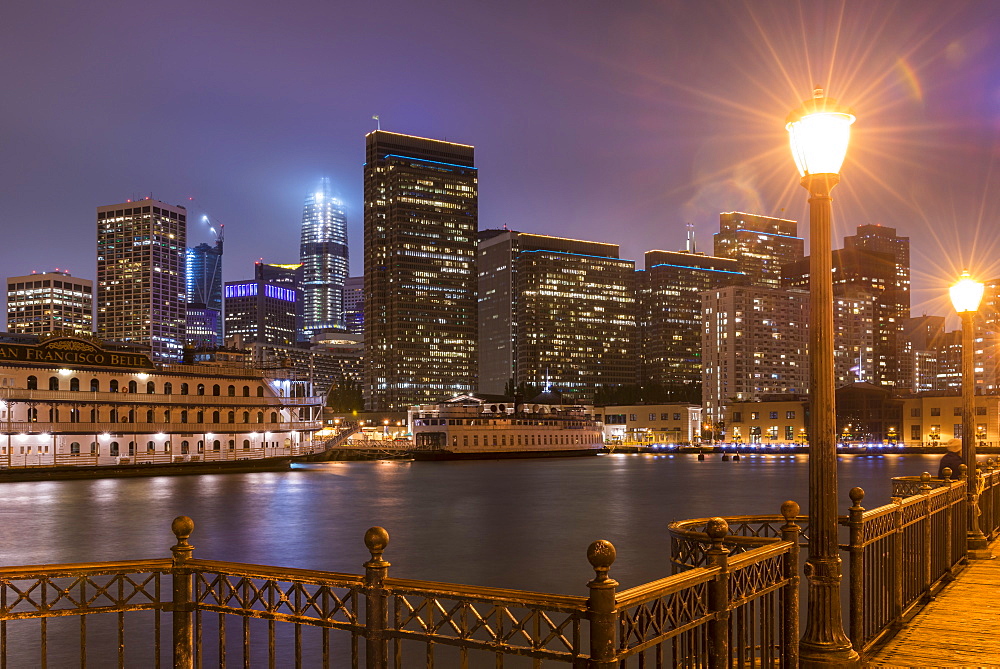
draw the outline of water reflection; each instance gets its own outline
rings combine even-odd
[[[386,554],[393,576],[577,594],[583,594],[592,573],[585,557],[586,546],[597,537],[612,540],[619,553],[611,574],[627,587],[668,574],[669,539],[666,524],[680,518],[777,512],[782,501],[793,498],[807,508],[807,458],[799,455],[743,456],[739,462],[723,462],[716,454],[699,463],[695,456],[669,455],[510,461],[380,463],[343,463],[285,472],[4,484],[0,515],[5,529],[0,548],[0,563],[7,565],[166,557],[173,542],[169,521],[181,514],[195,518],[195,557],[359,573],[368,556],[361,537],[370,525],[386,526],[392,539]],[[869,508],[888,502],[891,476],[935,470],[938,456],[840,456],[839,461],[842,512],[849,506],[846,490],[858,484],[867,490],[865,506]]]

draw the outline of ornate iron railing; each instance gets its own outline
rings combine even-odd
[[[926,473],[921,476],[893,478],[893,502],[868,511],[863,508],[864,491],[859,487],[849,491],[853,506],[839,521],[849,530],[848,541],[840,547],[849,554],[849,635],[856,650],[864,655],[889,638],[965,565],[969,509],[966,480],[933,479]],[[706,565],[709,540],[707,530],[708,518],[674,522],[670,526],[672,547],[671,564],[675,573]],[[780,516],[738,516],[726,519],[732,533],[725,537],[724,545],[736,555],[781,541]],[[991,460],[978,475],[978,511],[982,530],[991,539],[1000,535],[1000,473]],[[785,518],[803,522],[796,504],[788,502],[782,509]]]
[[[731,554],[738,554],[777,542],[782,540],[782,527],[792,521],[800,525],[801,541],[807,541],[808,517],[799,515],[799,506],[793,502],[786,502],[782,507],[782,513],[793,515],[735,516],[725,518],[730,532],[724,540],[724,544]],[[706,529],[711,518],[700,518],[672,522],[667,526],[671,536],[671,562],[672,572],[676,573],[695,567],[704,566],[707,561],[706,552],[710,544]]]
[[[0,666],[48,665],[53,645],[59,648],[58,664],[138,666],[343,666],[385,669],[444,663],[449,666],[517,666],[630,667],[796,666],[798,636],[798,528],[791,513],[774,542],[730,557],[727,522],[717,518],[706,522],[706,565],[620,592],[609,573],[617,553],[608,541],[595,541],[586,554],[595,571],[586,597],[559,595],[391,578],[383,554],[389,539],[383,528],[370,528],[364,539],[370,554],[363,576],[195,559],[189,539],[194,526],[190,518],[178,517],[171,526],[177,538],[172,559],[0,569]],[[75,633],[54,623],[72,616],[79,618]],[[163,640],[162,616],[170,616],[171,642]]]
[[[945,481],[937,488],[932,487],[929,474],[924,474],[918,494],[903,498],[897,497],[889,504],[866,511],[861,505],[865,493],[860,487],[849,491],[852,502],[848,518],[842,521],[850,530],[849,544],[842,547],[849,552],[850,627],[849,635],[856,650],[863,653],[897,632],[908,618],[928,601],[934,590],[953,578],[964,562],[966,551],[967,506],[965,481]]]

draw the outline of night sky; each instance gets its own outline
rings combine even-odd
[[[1000,108],[1000,2],[654,1],[401,1],[85,2],[8,2],[0,12],[0,67],[5,92],[0,107],[0,270],[7,276],[61,267],[87,279],[95,277],[95,206],[148,196],[190,208],[189,245],[212,239],[200,216],[226,226],[225,278],[230,281],[252,276],[252,261],[297,262],[302,200],[321,176],[329,176],[345,201],[349,221],[353,275],[362,272],[362,170],[365,136],[380,115],[382,129],[475,144],[480,177],[480,228],[500,227],[621,244],[621,255],[641,263],[644,250],[683,248],[686,222],[695,224],[699,250],[710,251],[720,211],[741,210],[807,221],[807,202],[788,150],[784,117],[819,84],[858,113],[842,184],[834,191],[835,247],[859,224],[882,223],[911,238],[915,313],[950,313],[945,287],[966,264],[983,278],[1000,277],[1000,164],[996,163]]]

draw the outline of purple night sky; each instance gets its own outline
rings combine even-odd
[[[334,2],[329,1],[152,2],[9,2],[0,20],[0,60],[6,93],[0,109],[0,222],[3,232],[0,267],[7,276],[60,267],[92,280],[95,274],[95,207],[148,195],[190,207],[189,246],[211,238],[201,214],[226,225],[225,279],[247,278],[258,256],[277,263],[297,261],[302,201],[321,175],[329,175],[348,207],[353,275],[362,272],[362,172],[364,137],[380,114],[383,129],[474,144],[480,173],[480,228],[500,227],[621,244],[621,256],[641,262],[645,250],[683,248],[686,222],[695,224],[699,250],[709,251],[720,211],[740,210],[806,220],[807,202],[787,147],[784,118],[819,83],[859,115],[841,184],[834,192],[835,246],[860,223],[882,223],[911,238],[915,313],[951,313],[945,288],[966,263],[983,278],[1000,277],[1000,165],[995,164],[1000,116],[1000,8],[993,0],[868,2],[830,1],[522,1]]]

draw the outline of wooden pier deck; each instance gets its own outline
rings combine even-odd
[[[952,583],[948,585],[885,646],[865,664],[870,667],[1000,667],[1000,557],[1000,539],[990,546],[995,559],[971,561]]]

